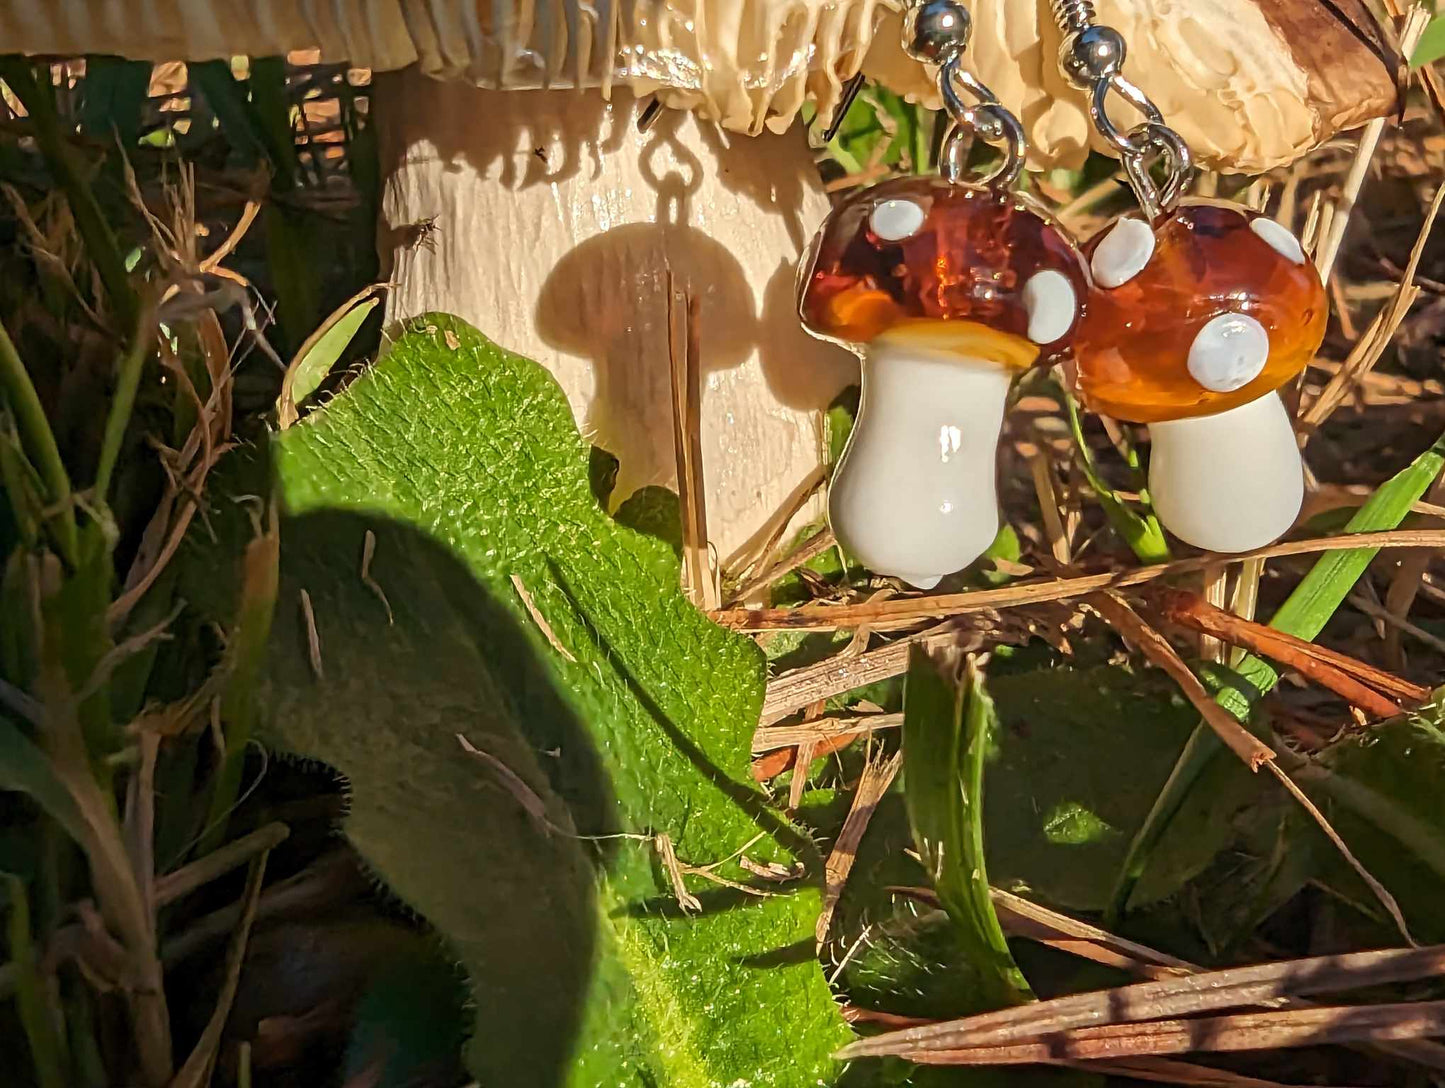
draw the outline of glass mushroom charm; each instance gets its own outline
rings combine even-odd
[[[836,208],[823,226],[800,273],[800,314],[807,331],[855,350],[863,361],[862,397],[851,439],[834,473],[828,500],[829,519],[840,542],[870,569],[925,589],[979,557],[997,534],[996,451],[1009,384],[1021,371],[1058,355],[1074,325],[1088,283],[1080,253],[1048,217],[1019,195],[932,177],[899,178],[864,190]]]
[[[1119,419],[1149,424],[1152,444],[1148,484],[1156,512],[1167,529],[1186,542],[1210,551],[1237,552],[1265,545],[1287,531],[1299,512],[1304,494],[1302,465],[1290,419],[1276,390],[1305,367],[1322,341],[1327,321],[1326,297],[1318,274],[1291,233],[1272,220],[1233,205],[1198,201],[1181,203],[1152,227],[1137,216],[1118,219],[1085,246],[1095,282],[1074,338],[1074,383],[1083,401],[1094,410]]]

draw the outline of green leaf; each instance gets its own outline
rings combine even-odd
[[[357,333],[380,301],[380,286],[374,285],[366,288],[336,310],[301,346],[286,371],[277,403],[278,420],[283,428],[289,426],[299,418],[297,406],[315,391],[355,338]]]
[[[1146,821],[1135,836],[1117,878],[1106,920],[1111,925],[1128,905],[1134,889],[1165,829],[1169,826],[1210,762],[1224,749],[1214,732],[1201,721],[1189,738]],[[1321,556],[1269,622],[1271,627],[1303,639],[1314,640],[1377,554],[1378,549],[1362,548],[1328,552]],[[1381,485],[1346,524],[1347,534],[1395,529],[1445,467],[1445,434],[1401,472]],[[1215,699],[1241,721],[1248,725],[1252,705],[1278,682],[1278,672],[1262,659],[1246,654],[1235,668],[1235,682],[1221,688]]]
[[[560,389],[538,365],[499,349],[454,317],[425,316],[340,397],[280,435],[273,449],[287,516],[282,529],[282,572],[261,734],[280,748],[333,765],[350,783],[346,833],[388,887],[443,935],[470,975],[476,1027],[466,1057],[480,1083],[532,1086],[648,1083],[673,1088],[738,1083],[811,1086],[832,1076],[831,1053],[848,1037],[812,952],[819,860],[810,842],[769,809],[749,780],[750,738],[761,704],[765,662],[753,643],[709,624],[678,591],[678,564],[667,545],[617,525],[597,504],[588,485],[587,454]],[[761,898],[688,877],[703,912],[684,915],[651,841],[663,833],[688,864],[720,863],[745,846],[755,860],[806,860],[815,870],[810,880]],[[524,607],[511,576],[518,577],[556,641],[555,648]],[[368,529],[377,537],[369,584],[361,579],[360,557]],[[745,883],[749,874],[730,861],[715,873]],[[455,734],[485,755],[464,753]]]
[[[74,799],[55,772],[44,752],[8,719],[0,716],[0,790],[26,793],[77,842],[86,842],[86,831],[82,814]]]
[[[915,844],[944,907],[959,930],[971,964],[979,969],[986,1002],[993,1008],[1032,1001],[1030,986],[1014,961],[992,905],[984,853],[983,771],[996,719],[994,706],[971,656],[960,671],[956,652],[929,652],[916,644],[911,651],[905,688],[903,733],[905,797]]]
[[[1413,68],[1429,64],[1445,56],[1445,15],[1436,15],[1426,26],[1412,55],[1409,60],[1409,65]]]
[[[1414,933],[1431,941],[1445,940],[1445,921],[1438,908],[1445,891],[1445,780],[1445,689],[1440,690],[1423,706],[1346,738],[1326,751],[1318,763],[1298,772],[1299,780],[1327,802],[1327,815],[1369,871],[1384,883],[1398,899]],[[1336,861],[1334,852],[1320,852],[1331,865],[1331,883],[1346,882],[1359,901],[1369,902],[1371,898],[1354,873]]]
[[[1190,706],[1161,674],[1109,666],[1089,668],[1054,668],[990,676],[989,689],[996,703],[999,723],[989,761],[985,809],[989,870],[994,884],[1075,911],[1098,911],[1106,905],[1113,880],[1134,832],[1142,825],[1197,717]],[[1208,788],[1189,800],[1184,818],[1165,836],[1136,895],[1136,902],[1150,903],[1170,894],[1207,867],[1213,855],[1233,838],[1234,817],[1252,802],[1257,792],[1253,776],[1237,762],[1222,761],[1208,769]],[[1128,752],[1129,774],[1119,774],[1120,752]]]

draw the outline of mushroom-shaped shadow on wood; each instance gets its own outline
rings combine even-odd
[[[800,282],[799,312],[808,331],[854,349],[863,358],[863,391],[857,421],[829,491],[829,517],[837,537],[870,568],[926,589],[978,558],[997,534],[996,450],[1007,392],[1015,375],[1060,353],[1074,327],[1087,282],[1081,254],[1049,218],[1021,196],[929,178],[900,178],[861,192],[840,206],[823,226]]]
[[[702,452],[709,540],[723,558],[743,547],[822,461],[820,413],[852,376],[847,356],[798,333],[795,314],[762,306],[780,266],[795,261],[828,204],[801,133],[747,137],[725,134],[686,114],[665,113],[643,134],[636,127],[638,104],[621,92],[611,102],[574,92],[499,92],[399,73],[380,81],[385,103],[376,109],[389,177],[382,218],[395,225],[440,212],[439,231],[428,247],[397,248],[392,275],[401,283],[388,302],[394,315],[441,308],[465,317],[500,343],[543,364],[558,379],[581,426],[620,460],[616,499],[648,484],[675,485],[665,288],[667,272],[701,298],[702,363],[709,371],[702,395]],[[791,359],[780,359],[779,343],[791,346]]]
[[[622,497],[647,484],[673,484],[672,394],[668,336],[669,285],[698,299],[698,317],[705,340],[702,362],[706,371],[729,369],[747,360],[758,341],[757,305],[741,264],[725,247],[701,231],[684,225],[631,223],[587,239],[557,260],[540,289],[535,316],[537,332],[551,348],[591,359],[593,386],[581,427],[593,443],[621,455],[616,494]]]
[[[1149,474],[1150,494],[1163,525],[1186,542],[1211,551],[1240,552],[1269,543],[1290,528],[1304,498],[1302,465],[1289,416],[1276,390],[1306,367],[1324,336],[1328,308],[1320,278],[1293,235],[1277,222],[1232,204],[1190,200],[1152,226],[1131,215],[1114,221],[1087,244],[1094,284],[1074,339],[1073,380],[1088,407],[1115,418],[1149,424],[1153,445]]]

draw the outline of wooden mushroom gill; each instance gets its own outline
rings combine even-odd
[[[321,5],[279,0],[50,0],[42,4],[0,4],[0,40],[10,50],[46,55],[114,54],[155,61],[283,54],[304,48],[378,72],[373,106],[383,151],[382,259],[399,286],[388,303],[391,318],[432,310],[454,311],[505,346],[539,360],[559,379],[587,436],[621,458],[615,502],[645,483],[675,486],[666,306],[666,271],[700,297],[703,350],[702,444],[710,536],[725,566],[821,462],[820,408],[858,373],[847,353],[802,334],[793,307],[794,265],[829,205],[795,116],[806,99],[826,118],[858,66],[898,88],[932,96],[928,74],[900,54],[894,0],[720,0],[539,4],[531,0],[333,0]],[[1393,109],[1396,92],[1379,34],[1360,0],[1099,0],[1099,17],[1122,30],[1131,45],[1127,68],[1210,166],[1253,171],[1287,162],[1340,129]],[[1077,163],[1089,142],[1082,97],[1057,74],[1058,37],[1044,0],[977,0],[970,65],[1026,123],[1035,167]],[[634,124],[642,99],[650,93],[672,108],[645,134]],[[428,246],[408,247],[409,225],[435,215],[439,229]]]

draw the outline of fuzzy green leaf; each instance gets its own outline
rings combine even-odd
[[[915,844],[944,907],[958,929],[971,964],[978,969],[989,1007],[1025,1003],[1034,997],[1026,980],[1014,961],[992,905],[984,854],[983,807],[984,768],[996,719],[995,707],[971,658],[960,671],[956,654],[932,654],[915,644],[911,652],[905,688],[903,733],[905,797]]]
[[[748,780],[749,742],[763,695],[764,661],[753,643],[709,624],[678,592],[678,562],[666,544],[618,525],[599,508],[588,485],[587,454],[559,388],[538,365],[501,350],[454,317],[423,318],[338,399],[280,435],[272,452],[288,515],[281,529],[282,570],[263,735],[280,748],[333,765],[351,784],[347,834],[387,886],[440,931],[470,973],[476,1020],[467,1062],[480,1083],[531,1086],[646,1083],[671,1088],[737,1083],[811,1086],[831,1076],[830,1053],[848,1037],[811,950],[818,877],[762,898],[688,877],[702,913],[684,914],[652,841],[663,833],[686,864],[720,863],[745,846],[755,859],[819,861],[809,841],[770,810]],[[524,607],[511,577],[518,577],[557,641],[555,648]],[[368,582],[361,579],[360,558],[367,530],[377,537]],[[730,861],[715,873],[745,883],[749,875]],[[463,752],[457,733],[483,754]]]

